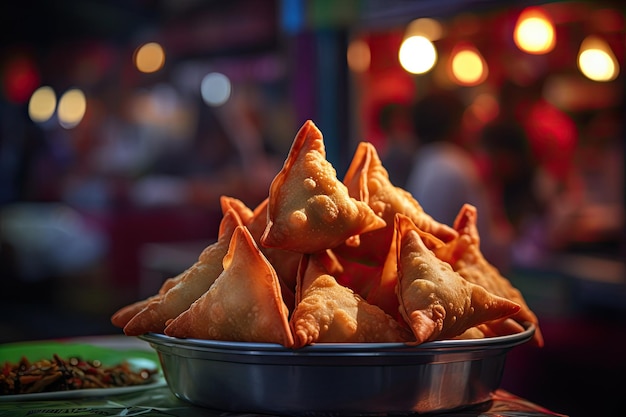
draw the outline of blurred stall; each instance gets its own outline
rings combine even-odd
[[[513,390],[571,415],[615,414],[625,407],[619,390],[607,383],[594,386],[588,381],[617,379],[626,368],[626,358],[620,348],[626,326],[626,269],[624,152],[624,85],[625,17],[623,5],[612,1],[501,2],[497,1],[435,2],[373,1],[363,2],[359,21],[350,27],[348,52],[352,141],[368,140],[375,144],[384,161],[388,154],[394,164],[417,163],[420,151],[428,147],[414,129],[414,152],[402,160],[397,159],[397,142],[381,120],[391,106],[413,107],[424,96],[453,94],[464,103],[465,109],[455,144],[472,155],[488,192],[493,222],[505,237],[511,264],[501,271],[520,289],[539,316],[547,345],[542,350],[517,352],[511,357],[505,383]],[[446,195],[445,187],[439,187],[439,193]]]
[[[11,2],[1,5],[0,63],[3,90],[0,102],[0,182],[2,265],[2,339],[10,340],[110,331],[110,312],[142,295],[146,289],[159,284],[168,276],[155,275],[152,282],[145,282],[144,255],[152,245],[198,242],[200,249],[216,239],[221,216],[220,195],[235,196],[254,208],[267,194],[269,183],[280,167],[293,137],[295,123],[288,96],[288,64],[280,34],[278,2],[239,0],[227,3],[195,1],[113,2],[93,0],[36,5]],[[24,326],[22,320],[39,323],[31,317],[51,316],[53,311],[64,316],[60,326]],[[7,313],[16,310],[29,313],[15,316]]]

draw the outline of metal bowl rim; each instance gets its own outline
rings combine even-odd
[[[212,350],[238,352],[269,352],[277,354],[283,353],[287,354],[326,353],[332,352],[350,354],[371,353],[391,351],[414,352],[470,350],[500,349],[519,345],[531,340],[537,327],[532,323],[524,323],[525,329],[521,332],[508,335],[475,339],[452,339],[427,342],[416,345],[400,343],[319,343],[305,346],[299,349],[289,348],[279,344],[256,342],[242,342],[171,337],[163,334],[147,333],[137,337],[155,346],[170,346],[193,350]]]

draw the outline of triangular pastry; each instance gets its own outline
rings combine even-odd
[[[294,343],[288,321],[288,310],[282,299],[277,275],[272,266],[262,254],[245,226],[240,226],[234,231],[227,254],[223,260],[223,271],[212,286],[185,311],[169,322],[163,333],[172,337],[233,341],[276,343],[290,348]]]
[[[251,221],[254,216],[254,211],[250,208],[241,200],[234,197],[222,195],[220,198],[220,204],[223,216],[228,210],[233,209],[237,213],[242,223],[246,225]]]
[[[480,238],[477,227],[477,209],[473,205],[465,204],[460,210],[454,223],[454,227],[460,235],[458,239],[448,243],[443,247],[434,250],[437,256],[450,264],[452,268],[468,281],[483,287],[492,293],[506,298],[520,305],[520,311],[510,318],[514,320],[505,320],[500,322],[488,323],[483,327],[490,327],[490,330],[485,329],[486,333],[490,331],[496,335],[504,335],[518,332],[524,328],[520,325],[527,321],[535,325],[535,332],[533,336],[534,343],[539,346],[543,346],[543,337],[539,327],[538,319],[526,302],[522,294],[508,279],[501,275],[498,269],[487,261],[480,249]]]
[[[263,254],[273,266],[280,280],[283,299],[291,312],[294,307],[294,294],[296,283],[296,276],[301,255],[301,253],[277,248],[265,247],[260,244],[261,237],[267,225],[267,211],[269,200],[267,197],[254,209],[252,218],[246,225],[259,248]]]
[[[179,282],[183,277],[185,273],[180,273],[179,275],[166,279],[161,286],[158,293],[125,306],[116,311],[111,318],[111,322],[115,327],[124,328],[127,323],[138,313],[151,302],[156,301],[171,288]]]
[[[168,320],[176,317],[184,311],[212,285],[223,269],[222,260],[227,252],[230,240],[235,228],[242,225],[240,217],[233,209],[229,209],[221,220],[218,240],[204,249],[195,263],[185,271],[180,281],[165,293],[149,303],[126,324],[123,329],[125,334],[134,336],[150,332],[162,332]]]
[[[386,227],[364,233],[359,236],[359,244],[356,248],[351,242],[336,248],[336,252],[345,258],[365,260],[382,264],[385,259],[393,234],[395,213],[400,213],[407,216],[422,230],[432,234],[444,242],[452,240],[458,235],[452,227],[438,222],[425,212],[417,200],[407,191],[391,183],[388,173],[382,163],[374,146],[368,142],[360,142],[354,154],[353,158],[344,178],[343,183],[347,186],[350,196],[364,202],[381,218],[386,222]]]
[[[399,300],[397,296],[398,274],[398,262],[396,246],[396,229],[394,226],[392,237],[378,280],[374,282],[372,287],[366,298],[368,302],[378,306],[391,316],[402,322],[403,319],[399,310]]]
[[[157,294],[151,296],[144,299],[125,306],[121,308],[112,315],[111,321],[116,327],[124,328],[129,321],[149,304],[157,301],[171,288],[184,278],[188,270],[186,270],[174,277],[169,278],[164,281]],[[251,219],[253,212],[240,200],[233,197],[225,196],[220,196],[220,205],[224,216],[231,207],[237,213],[244,224]],[[212,245],[208,245],[201,253],[198,257],[199,261],[206,261],[205,257],[210,257],[214,249]]]
[[[305,255],[302,259],[302,263],[299,272],[296,293],[297,304],[290,321],[294,337],[294,348],[316,343],[358,343],[381,342],[404,342],[408,340],[412,340],[412,336],[408,330],[378,307],[370,304],[361,297],[348,288],[339,284],[325,269],[314,255]]]
[[[505,298],[494,295],[482,287],[466,280],[451,268],[449,264],[437,258],[433,252],[427,248],[420,236],[420,231],[407,216],[396,214],[398,269],[398,293],[401,313],[413,332],[417,343],[442,339],[449,339],[461,335],[468,329],[488,321],[510,316],[519,311],[519,305]]]
[[[386,226],[385,221],[378,217],[366,203],[350,197],[346,186],[337,179],[335,170],[330,162],[326,160],[326,153],[322,134],[312,121],[308,120],[304,123],[295,138],[283,167],[273,180],[269,190],[268,223],[261,240],[262,246],[279,248],[304,253],[312,253],[337,246],[353,236]]]

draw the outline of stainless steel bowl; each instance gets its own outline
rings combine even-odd
[[[372,415],[420,413],[449,410],[471,406],[488,401],[492,392],[499,387],[504,369],[507,351],[530,340],[536,328],[529,324],[523,332],[512,335],[482,339],[434,341],[411,347],[400,343],[337,344],[317,344],[294,350],[275,344],[232,342],[174,338],[159,334],[147,334],[138,337],[149,342],[157,352],[169,387],[176,396],[195,405],[232,412],[306,416],[319,415]]]

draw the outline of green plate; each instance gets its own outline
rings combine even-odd
[[[158,372],[153,382],[147,384],[124,387],[80,389],[78,390],[46,392],[30,394],[0,395],[0,401],[16,401],[40,399],[80,398],[92,396],[105,396],[116,395],[159,387],[166,384],[156,352],[147,350],[135,349],[121,349],[105,346],[98,346],[87,343],[75,343],[68,341],[44,341],[40,342],[25,342],[0,345],[0,367],[6,362],[16,363],[26,356],[31,363],[43,359],[52,359],[54,354],[58,354],[61,358],[66,359],[73,357],[79,357],[85,360],[99,360],[103,365],[112,366],[125,361],[129,362],[133,370],[146,369],[157,370]]]

